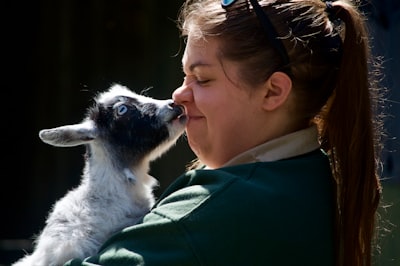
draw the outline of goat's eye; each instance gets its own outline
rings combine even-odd
[[[117,113],[118,115],[122,115],[126,113],[128,111],[128,107],[126,105],[122,104],[118,106],[117,109]]]

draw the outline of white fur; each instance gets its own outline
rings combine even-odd
[[[152,177],[148,175],[149,166],[150,162],[168,150],[175,142],[184,129],[184,119],[175,119],[167,125],[171,136],[161,144],[141,161],[136,163],[131,167],[120,168],[112,162],[112,158],[103,144],[97,137],[98,133],[94,122],[88,118],[79,124],[64,126],[48,130],[41,131],[40,135],[43,141],[53,146],[73,146],[85,144],[90,145],[91,151],[90,160],[86,160],[81,183],[78,187],[70,191],[54,205],[48,217],[45,227],[36,240],[34,252],[20,259],[12,266],[55,266],[62,265],[72,258],[83,258],[95,254],[101,245],[112,235],[123,228],[137,223],[148,211],[154,202],[152,190],[157,181]],[[119,85],[115,85],[109,91],[98,96],[97,101],[102,103],[118,95],[123,95],[135,98],[142,102],[148,101],[157,103],[160,108],[159,116],[168,117],[164,112],[163,106],[169,103],[166,101],[162,101],[136,94]],[[68,133],[68,139],[63,137],[64,132]],[[69,138],[74,135],[76,139]]]

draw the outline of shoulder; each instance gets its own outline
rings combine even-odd
[[[288,159],[272,162],[259,162],[226,167],[210,170],[205,169],[189,171],[178,178],[165,192],[157,202],[152,212],[161,214],[164,217],[168,216],[172,219],[178,219],[186,216],[200,207],[212,205],[218,205],[222,202],[230,202],[230,204],[236,204],[240,195],[245,195],[249,201],[253,198],[257,199],[256,203],[265,204],[268,198],[284,196],[288,200],[287,191],[291,191],[293,199],[307,193],[327,193],[331,188],[331,176],[330,172],[329,161],[323,153],[319,151],[315,151],[304,155]],[[263,197],[264,199],[260,201],[258,197]],[[225,210],[219,210],[222,215]]]
[[[253,164],[239,166],[234,169],[223,169],[225,168],[210,170],[192,170],[187,172],[181,176],[169,187],[166,190],[157,202],[152,210],[152,214],[158,214],[164,217],[169,217],[175,220],[185,217],[198,208],[205,205],[208,205],[210,201],[214,201],[221,194],[228,195],[231,187],[243,182],[251,176],[255,165]]]

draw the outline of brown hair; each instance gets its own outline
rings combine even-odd
[[[336,251],[337,265],[371,265],[372,245],[374,239],[376,212],[380,201],[381,189],[378,172],[379,168],[381,123],[377,111],[380,95],[374,73],[373,66],[365,20],[354,4],[345,0],[341,0],[326,4],[320,0],[264,0],[258,1],[276,29],[285,47],[290,60],[289,65],[282,65],[282,59],[272,46],[251,7],[248,1],[238,1],[226,10],[221,7],[220,0],[188,0],[182,8],[178,22],[183,36],[198,38],[217,37],[221,43],[220,49],[225,58],[241,62],[241,78],[250,85],[265,81],[274,71],[282,71],[287,73],[293,81],[293,92],[297,100],[293,115],[306,126],[310,123],[316,123],[319,129],[321,146],[330,157],[332,172],[335,180],[336,204],[335,213]]]

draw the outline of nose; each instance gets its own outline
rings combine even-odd
[[[193,92],[191,88],[186,84],[184,82],[184,84],[175,90],[172,94],[172,99],[173,99],[175,103],[184,105],[186,103],[193,101]]]
[[[169,109],[174,111],[177,115],[183,114],[185,111],[183,106],[178,104],[172,100],[168,100],[168,107]]]

